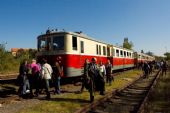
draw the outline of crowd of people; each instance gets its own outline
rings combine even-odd
[[[153,69],[157,69],[161,71],[161,75],[164,76],[162,75],[166,75],[167,67],[168,69],[168,63],[164,60],[159,61],[161,62],[157,62],[153,61],[151,62],[147,62],[145,61],[144,63],[140,63],[140,65],[144,73],[143,76],[144,78],[148,78],[149,75],[153,73],[152,72],[155,70]]]
[[[21,64],[19,70],[19,74],[17,78],[17,84],[19,85],[18,94],[21,97],[26,98],[24,97],[29,98],[27,97],[31,98],[35,96],[37,96],[38,97],[40,93],[44,88],[47,96],[45,97],[48,99],[50,99],[51,96],[50,95],[49,89],[50,87],[49,83],[52,78],[53,78],[53,80],[55,88],[55,93],[60,94],[60,79],[63,74],[63,67],[61,61],[62,60],[60,56],[58,57],[57,58],[55,64],[53,67],[49,64],[48,64],[46,59],[44,59],[39,63],[38,64],[34,58],[31,63],[28,63],[28,60],[24,60]],[[33,87],[35,90],[35,92],[33,92]]]
[[[60,86],[60,80],[63,75],[63,71],[62,58],[59,56],[58,56],[54,65],[52,66],[49,64],[48,64],[46,59],[43,59],[41,62],[37,63],[35,59],[34,60],[33,58],[31,63],[28,63],[28,60],[24,60],[21,64],[19,70],[19,75],[17,79],[17,81],[19,85],[18,95],[23,98],[27,97],[31,98],[35,96],[38,97],[40,93],[44,88],[46,93],[46,98],[49,99],[51,98],[49,90],[50,86],[49,83],[51,79],[52,79],[55,89],[54,95],[55,94],[59,94],[61,93]],[[106,65],[105,66],[101,60],[99,63],[100,64],[97,64],[97,60],[96,58],[92,58],[90,63],[88,59],[85,59],[84,68],[83,80],[82,83],[81,92],[83,92],[84,88],[88,89],[88,90],[90,94],[90,101],[92,102],[94,99],[94,92],[96,91],[100,91],[100,95],[104,95],[105,93],[105,75],[106,77],[106,84],[107,82],[110,86],[112,83],[112,78],[113,80],[112,73],[112,65],[109,59]],[[33,89],[34,87],[35,91],[33,93]]]
[[[83,92],[84,87],[89,90],[90,96],[90,101],[93,102],[94,100],[94,95],[95,91],[99,91],[100,93],[100,95],[105,95],[105,75],[106,77],[106,84],[107,82],[110,86],[112,83],[112,77],[113,79],[112,72],[112,63],[111,65],[109,58],[106,65],[105,66],[101,60],[99,63],[100,64],[97,64],[97,60],[96,58],[92,58],[90,63],[88,59],[85,60],[84,67],[83,81],[82,82],[81,92]]]
[[[28,63],[28,60],[24,60],[21,64],[19,70],[19,75],[17,79],[17,83],[18,82],[20,87],[19,88],[18,93],[20,97],[28,97],[33,98],[31,97],[37,96],[38,97],[40,93],[44,88],[46,93],[46,98],[49,99],[51,98],[49,90],[50,89],[50,85],[49,83],[51,79],[52,79],[55,89],[54,94],[59,94],[61,93],[60,84],[60,80],[63,75],[62,57],[58,56],[53,66],[49,64],[48,64],[46,59],[44,59],[40,62],[38,64],[34,58],[31,63]],[[90,96],[90,101],[93,102],[94,100],[94,93],[98,90],[100,95],[105,95],[105,83],[106,83],[111,86],[114,79],[112,75],[112,69],[113,67],[109,59],[108,60],[106,64],[105,64],[101,61],[100,60],[98,65],[97,63],[97,59],[96,58],[92,58],[90,63],[89,59],[85,59],[84,66],[84,70],[82,82],[82,86],[80,90],[81,94],[83,91],[85,87],[89,92]],[[143,76],[144,78],[148,78],[149,74],[152,74],[153,70],[156,68],[161,70],[162,74],[162,75],[167,73],[166,72],[168,66],[166,62],[167,61],[162,60],[162,61],[158,63],[154,62],[145,62],[138,66],[142,69],[144,73]],[[35,90],[35,92],[33,92],[33,87]]]

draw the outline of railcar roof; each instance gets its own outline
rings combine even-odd
[[[85,34],[80,32],[76,32],[64,31],[53,31],[53,32],[40,35],[37,37],[38,39],[45,36],[50,36],[58,34],[70,34],[76,36],[77,36],[90,40],[98,42],[104,44],[112,46],[116,48],[121,49],[128,51],[130,51],[134,52],[134,50],[127,49],[122,47],[107,43],[103,41],[100,41],[88,36],[88,35]]]

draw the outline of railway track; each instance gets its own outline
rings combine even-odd
[[[151,75],[147,78],[143,79],[144,78],[140,78],[130,85],[123,89],[118,91],[115,91],[110,98],[103,99],[105,100],[103,101],[92,103],[87,109],[87,107],[79,113],[142,113],[144,110],[144,106],[148,98],[149,94],[153,88],[157,81],[159,77],[159,71]]]

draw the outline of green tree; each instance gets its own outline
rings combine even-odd
[[[127,36],[125,39],[124,37],[123,48],[131,49],[132,51],[133,46],[134,46],[131,40],[129,43]]]
[[[8,73],[13,72],[11,73],[16,72],[18,72],[19,64],[19,60],[14,58],[11,53],[5,50],[5,45],[4,44],[0,44],[0,73]]]
[[[166,57],[166,60],[170,60],[170,52],[166,52],[165,54],[164,52],[164,56]]]
[[[29,59],[36,58],[37,50],[33,49],[29,49],[28,53],[29,51]]]

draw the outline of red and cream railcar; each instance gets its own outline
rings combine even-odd
[[[61,56],[64,68],[64,76],[67,77],[76,77],[82,75],[83,68],[84,62],[86,58],[90,60],[92,59],[90,58],[96,57],[98,62],[101,61],[105,64],[106,64],[107,60],[110,59],[112,64],[113,64],[113,70],[117,70],[120,69],[133,67],[134,65],[133,51],[118,47],[99,41],[98,41],[87,36],[80,32],[75,32],[55,31],[47,31],[46,34],[45,34],[38,36],[38,49],[37,58],[39,62],[42,58],[46,58],[51,65],[54,65],[55,59],[56,61],[57,56]]]
[[[124,48],[113,46],[113,70],[122,69],[126,68],[130,68],[134,67],[134,57],[133,52],[134,51],[130,50]]]
[[[136,52],[134,52],[134,57],[135,55],[134,59],[135,61],[135,65],[136,65],[146,62],[144,61],[150,62],[155,60],[155,57],[147,55],[147,54]]]

